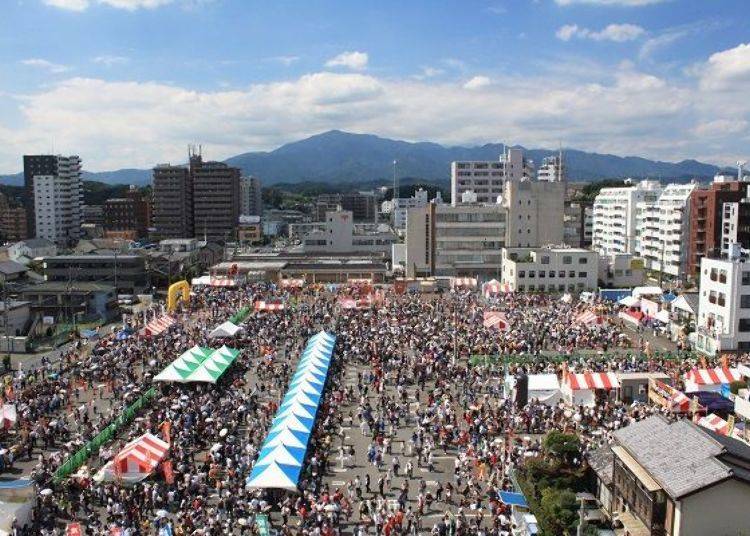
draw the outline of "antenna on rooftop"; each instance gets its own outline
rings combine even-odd
[[[742,182],[743,178],[743,169],[744,167],[747,163],[747,161],[737,161],[737,165],[738,171],[737,180]]]

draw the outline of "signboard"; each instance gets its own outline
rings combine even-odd
[[[53,325],[54,323],[54,317],[50,316],[44,316],[43,319],[43,324],[46,325]]]

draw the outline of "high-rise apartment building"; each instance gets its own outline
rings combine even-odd
[[[554,182],[564,182],[565,179],[564,174],[564,167],[561,153],[557,155],[546,157],[542,160],[542,164],[537,171],[537,181]]]
[[[190,159],[190,174],[192,178],[193,194],[193,209],[194,237],[199,238],[204,238],[209,241],[222,243],[235,239],[240,212],[240,170],[220,162],[203,162],[201,155],[192,155]]]
[[[615,253],[635,253],[636,231],[636,205],[640,202],[656,202],[661,192],[661,187],[658,181],[641,181],[636,186],[603,188],[595,199],[593,207],[593,226],[592,247],[602,255],[608,256]]]
[[[690,200],[690,227],[689,238],[686,245],[688,250],[688,268],[689,276],[696,278],[699,273],[701,258],[718,258],[722,250],[722,239],[724,227],[723,221],[725,204],[738,202],[745,197],[748,183],[725,179],[731,178],[719,174],[707,188],[697,188],[692,192]],[[727,237],[731,236],[729,227]],[[727,225],[731,226],[731,221],[727,221]]]
[[[107,236],[123,238],[132,240],[146,236],[149,223],[149,203],[135,187],[131,186],[124,198],[111,198],[104,202],[104,229]]]
[[[520,181],[524,179],[532,179],[534,175],[533,163],[525,158],[523,150],[519,148],[510,148],[496,161],[455,161],[451,163],[451,204],[455,206],[461,202],[462,194],[468,191],[472,191],[476,194],[478,203],[495,203],[504,190],[504,184],[508,181]]]
[[[34,176],[38,175],[53,176],[57,174],[58,166],[58,156],[52,155],[24,155],[23,159],[24,169],[24,185],[26,193],[26,202],[27,224],[30,236],[36,236],[36,223],[34,197]]]
[[[34,216],[35,237],[45,238],[62,246],[74,245],[80,239],[83,210],[83,194],[81,180],[81,164],[79,156],[42,156],[24,156],[25,177],[28,171],[33,187],[33,203],[31,203]],[[42,174],[43,170],[54,169],[52,174]]]
[[[240,214],[244,216],[261,216],[263,207],[262,202],[262,192],[260,179],[253,176],[241,177],[240,188]]]
[[[341,194],[323,194],[318,196],[315,207],[315,213],[316,221],[326,221],[326,216],[327,212],[336,211],[339,207],[343,210],[352,212],[354,222],[363,223],[372,223],[376,221],[377,211],[377,201],[374,192],[350,192]]]
[[[732,248],[735,246],[745,250],[750,250],[750,198],[746,197],[736,202],[727,202],[723,204],[722,230],[721,241],[721,257],[729,257],[732,253]]]
[[[11,205],[5,195],[0,192],[0,243],[5,241],[12,242],[28,239],[27,229],[26,210],[22,207],[15,207]]]
[[[189,238],[194,237],[193,206],[193,183],[189,168],[185,166],[173,166],[166,163],[155,167],[153,171],[153,224],[160,239]]]
[[[656,200],[648,198],[636,203],[636,224],[635,253],[644,259],[645,268],[676,278],[685,278],[687,274],[688,260],[688,250],[685,246],[688,240],[690,219],[689,215],[690,197],[696,186],[695,182],[690,184],[669,184],[661,192]]]

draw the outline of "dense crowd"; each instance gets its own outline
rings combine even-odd
[[[627,406],[610,399],[592,408],[543,405],[533,400],[521,408],[504,395],[502,366],[469,365],[472,354],[537,354],[536,361],[523,364],[523,372],[561,372],[562,363],[544,358],[547,353],[571,354],[566,366],[573,370],[688,370],[695,362],[642,357],[637,350],[617,350],[623,337],[612,305],[593,304],[604,322],[585,325],[574,320],[588,306],[539,295],[508,295],[487,301],[476,293],[460,292],[427,297],[386,293],[372,308],[343,310],[331,291],[284,290],[258,283],[238,289],[203,288],[177,315],[178,322],[158,337],[133,335],[120,341],[112,334],[91,345],[76,344],[56,362],[45,361],[37,370],[18,373],[6,391],[18,407],[17,444],[5,453],[6,468],[18,458],[39,457],[32,477],[51,492],[40,496],[32,524],[18,530],[18,534],[63,534],[65,523],[78,519],[92,534],[109,534],[114,526],[127,535],[165,533],[197,535],[254,534],[256,515],[265,513],[282,534],[446,534],[452,524],[456,534],[509,534],[512,521],[507,507],[498,500],[497,490],[511,488],[511,470],[540,449],[540,434],[556,429],[578,433],[584,452],[607,441],[610,432],[656,410],[646,405]],[[245,483],[307,338],[323,328],[337,334],[334,358],[297,494],[249,489]],[[170,486],[160,474],[129,487],[76,478],[54,486],[50,478],[60,464],[152,385],[158,385],[158,397],[99,456],[89,461],[92,473],[115,454],[119,446],[143,433],[163,434],[165,422],[171,431],[169,456],[176,476]],[[223,343],[241,350],[240,357],[215,385],[153,384],[151,378],[192,345],[216,347]],[[281,299],[288,305],[284,311],[251,313],[243,323],[243,334],[232,340],[208,341],[209,330],[257,299]],[[505,312],[511,329],[499,331],[483,327],[483,311],[491,309]],[[334,466],[345,468],[345,485],[333,485]],[[447,463],[451,473],[429,484],[423,475],[441,472]],[[351,436],[361,437],[367,449],[357,449]]]

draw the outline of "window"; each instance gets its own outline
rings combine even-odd
[[[544,292],[545,288],[545,285],[542,284],[538,286],[538,290],[542,292]]]
[[[746,295],[741,295],[740,302],[740,307],[744,309],[746,309],[750,308],[750,295],[744,294]]]
[[[578,263],[581,264],[587,264],[588,260],[588,258],[586,257],[581,257],[578,259]]]
[[[544,265],[549,264],[550,260],[549,256],[543,256],[542,255],[540,263]]]
[[[549,272],[549,276],[550,278],[554,278],[555,276],[555,271],[551,270]]]
[[[565,272],[564,270],[560,270],[558,273],[558,277],[563,278],[565,277]]]
[[[750,332],[750,318],[743,318],[739,320],[739,331],[742,332]]]
[[[750,285],[750,271],[743,271],[742,276],[742,285]]]
[[[535,278],[536,274],[535,270],[529,270],[529,275],[528,273],[529,278]]]
[[[518,291],[520,292],[524,292],[525,290],[525,285],[519,285],[518,287]]]
[[[546,272],[544,270],[540,270],[539,273],[539,277],[541,278],[545,278],[546,276]]]
[[[572,270],[571,269],[568,273],[568,277],[573,278],[576,276],[576,272]]]
[[[579,272],[578,275],[579,278],[586,278],[587,276],[587,272]]]
[[[519,270],[518,273],[518,277],[521,278],[525,278],[525,270]]]
[[[558,286],[558,290],[559,292],[563,292],[565,288],[565,285],[563,284],[559,284]]]
[[[562,264],[567,265],[572,264],[572,256],[563,256],[562,260]]]

